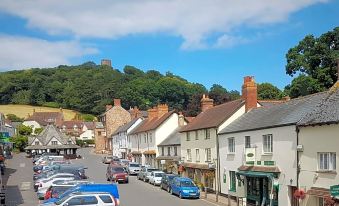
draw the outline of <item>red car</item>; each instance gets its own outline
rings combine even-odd
[[[127,170],[124,167],[116,165],[108,165],[106,175],[107,181],[120,182],[128,183],[129,182],[129,178]]]

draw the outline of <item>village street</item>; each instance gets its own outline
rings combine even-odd
[[[15,154],[13,159],[7,160],[7,165],[5,177],[9,177],[7,182],[6,201],[6,206],[15,206],[19,205],[30,206],[36,206],[39,202],[33,189],[32,182],[32,163],[30,158],[26,158],[24,153],[19,154]],[[208,206],[212,204],[203,200],[182,200],[175,196],[173,196],[164,191],[160,190],[159,187],[155,187],[149,184],[137,180],[135,176],[131,176],[129,184],[119,184],[119,188],[121,204],[123,206],[131,206],[156,205],[169,206],[178,205],[187,206]],[[72,161],[76,164],[82,164],[88,167],[86,173],[92,181],[99,183],[107,183],[105,177],[106,165],[101,162],[101,156],[92,154],[90,148],[87,148],[81,149],[78,152],[84,159]]]

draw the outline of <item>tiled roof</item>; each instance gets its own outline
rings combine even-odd
[[[293,99],[289,101],[268,107],[261,107],[253,109],[247,113],[244,114],[229,125],[218,133],[229,133],[247,131],[259,129],[270,128],[279,126],[296,124],[298,121],[308,113],[312,111],[315,107],[327,94],[326,92],[319,93],[302,97]]]
[[[286,101],[284,100],[258,100],[258,103],[263,106],[265,107],[272,106],[278,104],[283,103]]]
[[[89,130],[94,130],[95,128],[96,123],[94,122],[83,122],[84,126],[85,124],[87,128]]]
[[[175,111],[172,111],[168,112],[159,118],[147,119],[146,119],[141,123],[139,127],[138,127],[133,131],[129,134],[134,134],[142,132],[151,131],[149,130],[154,130],[158,127],[165,121],[173,114],[175,113]]]
[[[197,130],[201,129],[217,127],[230,117],[239,109],[244,105],[244,101],[242,99],[238,99],[233,101],[224,103],[225,104],[218,105],[209,109],[204,112],[202,112],[191,122],[185,126],[179,131],[182,132]]]
[[[178,129],[177,129],[171,133],[166,139],[161,142],[158,146],[176,145],[180,145],[180,132],[179,134]]]
[[[134,118],[134,119],[127,123],[119,127],[112,135],[113,136],[117,134],[122,132],[126,132],[139,118]]]
[[[298,125],[301,126],[322,125],[320,124],[332,124],[339,123],[339,89],[335,89],[337,90],[329,91],[327,96],[315,107],[313,111],[308,114],[298,122]]]
[[[61,112],[34,112],[31,116],[26,119],[27,120],[31,121],[35,121],[37,122],[41,125],[45,126],[49,124],[49,120],[50,121],[58,123],[63,120],[63,113]],[[56,125],[59,126],[61,125]]]
[[[62,127],[65,126],[67,130],[68,129],[73,129],[74,127],[75,126],[80,129],[81,128],[83,127],[83,121],[75,120],[71,120],[69,121],[63,121],[62,126]]]

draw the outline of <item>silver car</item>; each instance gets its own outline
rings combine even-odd
[[[128,171],[129,175],[138,175],[139,171],[140,173],[141,167],[139,163],[137,163],[133,162],[129,162],[128,165]]]

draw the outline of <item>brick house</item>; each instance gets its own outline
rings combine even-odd
[[[112,150],[112,134],[121,126],[131,121],[131,117],[130,113],[121,106],[121,100],[119,99],[114,99],[113,102],[114,102],[114,106],[110,105],[106,105],[106,111],[98,117],[99,121],[102,122],[105,129],[106,135],[104,139],[105,139],[105,150],[109,151],[110,153]]]
[[[105,128],[102,122],[95,122],[94,134],[95,144],[95,152],[97,153],[101,153],[105,152],[105,143],[106,133]]]

